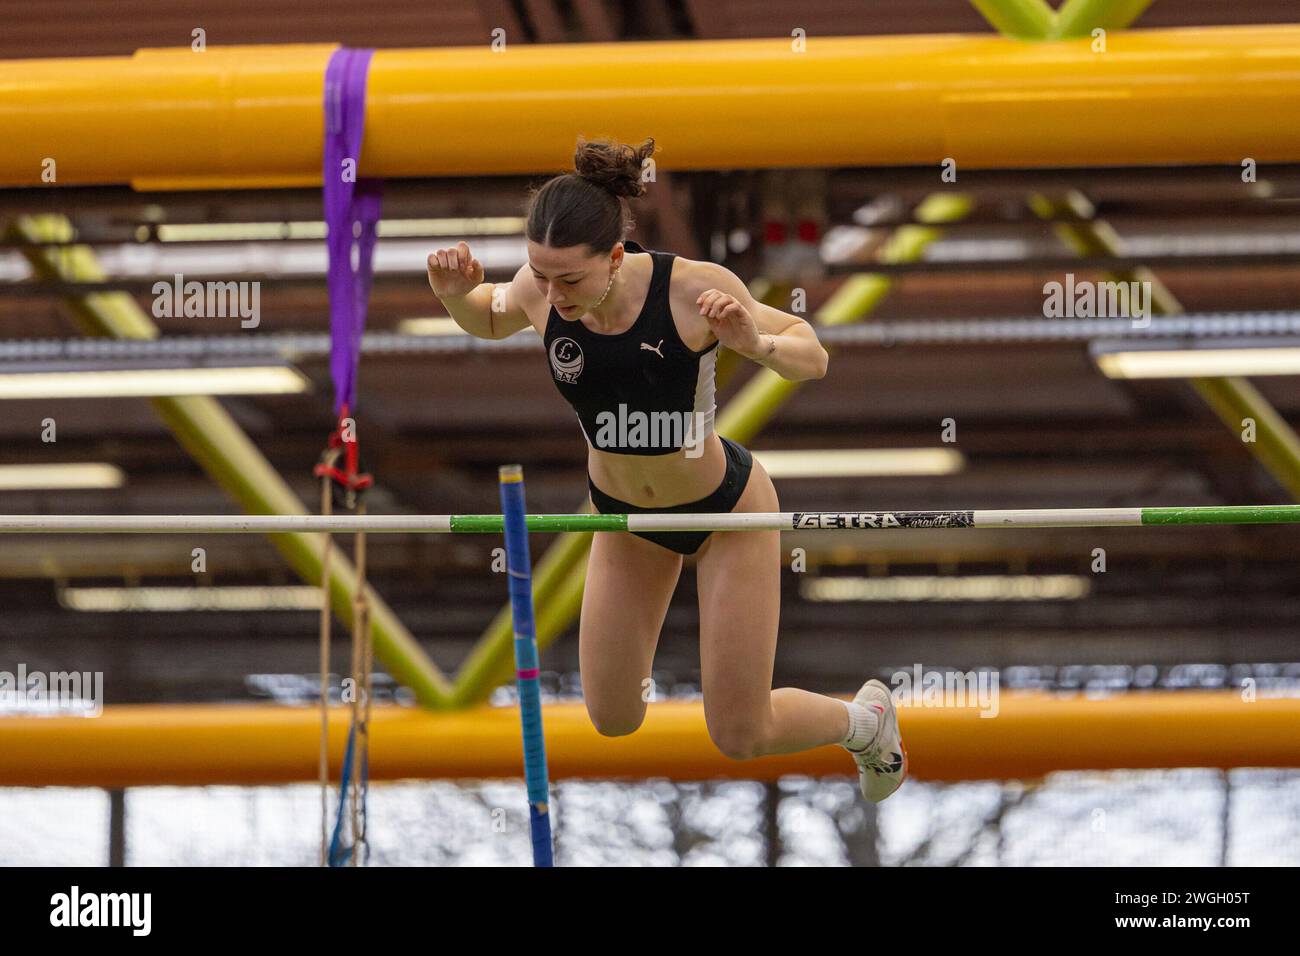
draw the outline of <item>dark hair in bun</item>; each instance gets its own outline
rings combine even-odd
[[[655,142],[649,138],[637,147],[608,140],[585,141],[580,139],[574,155],[574,172],[555,176],[530,195],[525,233],[528,240],[558,248],[587,244],[594,253],[605,253],[627,235],[633,224],[626,199],[643,196],[647,189],[641,178],[644,161],[654,154]]]

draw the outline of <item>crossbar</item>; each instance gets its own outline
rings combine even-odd
[[[1300,505],[1252,505],[1131,508],[747,513],[530,514],[526,528],[534,532],[615,531],[791,531],[1164,526],[1196,526],[1300,523]],[[502,515],[255,515],[0,515],[0,534],[177,533],[288,533],[292,532],[445,533],[491,534],[504,532]]]

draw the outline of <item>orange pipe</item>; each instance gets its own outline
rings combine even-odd
[[[1283,120],[1300,114],[1300,25],[1112,31],[1104,53],[1093,52],[1091,39],[1030,43],[985,34],[810,38],[799,53],[788,38],[598,44],[379,50],[372,60],[362,174],[379,178],[560,172],[571,158],[577,136],[655,137],[662,147],[656,161],[665,169],[937,164],[950,157],[962,169],[1121,165],[1300,161],[1300,124]],[[0,67],[0,186],[47,184],[41,174],[52,159],[58,185],[130,183],[141,189],[311,185],[320,182],[323,74],[330,46],[290,46],[141,50],[129,57],[6,61]]]
[[[1055,770],[1186,767],[1300,767],[1300,699],[1263,699],[1246,703],[1235,692],[1144,692],[1099,699],[1008,692],[1001,695],[996,718],[981,717],[976,709],[907,706],[899,712],[913,776],[930,780],[1034,778]],[[0,786],[125,786],[283,783],[315,780],[319,724],[316,710],[265,705],[110,706],[100,718],[0,718]],[[854,774],[854,765],[843,749],[831,746],[792,755],[739,762],[723,757],[710,742],[699,702],[652,703],[645,726],[628,737],[606,738],[594,731],[582,704],[549,705],[543,713],[552,778],[774,779],[785,774]],[[481,708],[448,714],[385,706],[375,711],[369,768],[374,779],[519,777],[522,764],[519,720],[514,708]],[[346,738],[346,713],[340,709],[331,719],[331,748],[336,777]]]

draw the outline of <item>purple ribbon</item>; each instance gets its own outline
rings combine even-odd
[[[357,372],[373,271],[373,256],[382,196],[382,179],[356,179],[364,130],[367,73],[373,50],[339,48],[332,54],[326,70],[324,89],[325,136],[323,150],[323,204],[327,234],[331,343],[331,372],[335,388],[335,413],[356,409]]]

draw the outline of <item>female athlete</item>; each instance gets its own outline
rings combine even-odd
[[[531,325],[543,340],[554,384],[573,408],[588,443],[588,484],[593,507],[601,513],[781,511],[772,480],[746,448],[714,433],[714,365],[720,344],[792,381],[823,378],[829,358],[807,321],[755,301],[740,278],[721,265],[646,249],[626,238],[631,225],[626,199],[644,194],[643,163],[654,153],[653,139],[637,147],[604,141],[578,143],[574,171],[554,177],[530,195],[526,218],[527,261],[508,284],[484,284],[484,269],[464,241],[428,256],[428,283],[459,327],[480,338],[502,339]],[[579,627],[581,681],[588,713],[600,734],[629,735],[641,725],[648,706],[643,694],[663,622],[686,555],[697,555],[703,705],[709,734],[723,755],[740,760],[840,743],[855,757],[863,796],[878,803],[900,787],[908,770],[893,700],[883,682],[869,679],[851,702],[794,688],[772,689],[780,600],[780,531],[594,532]]]

